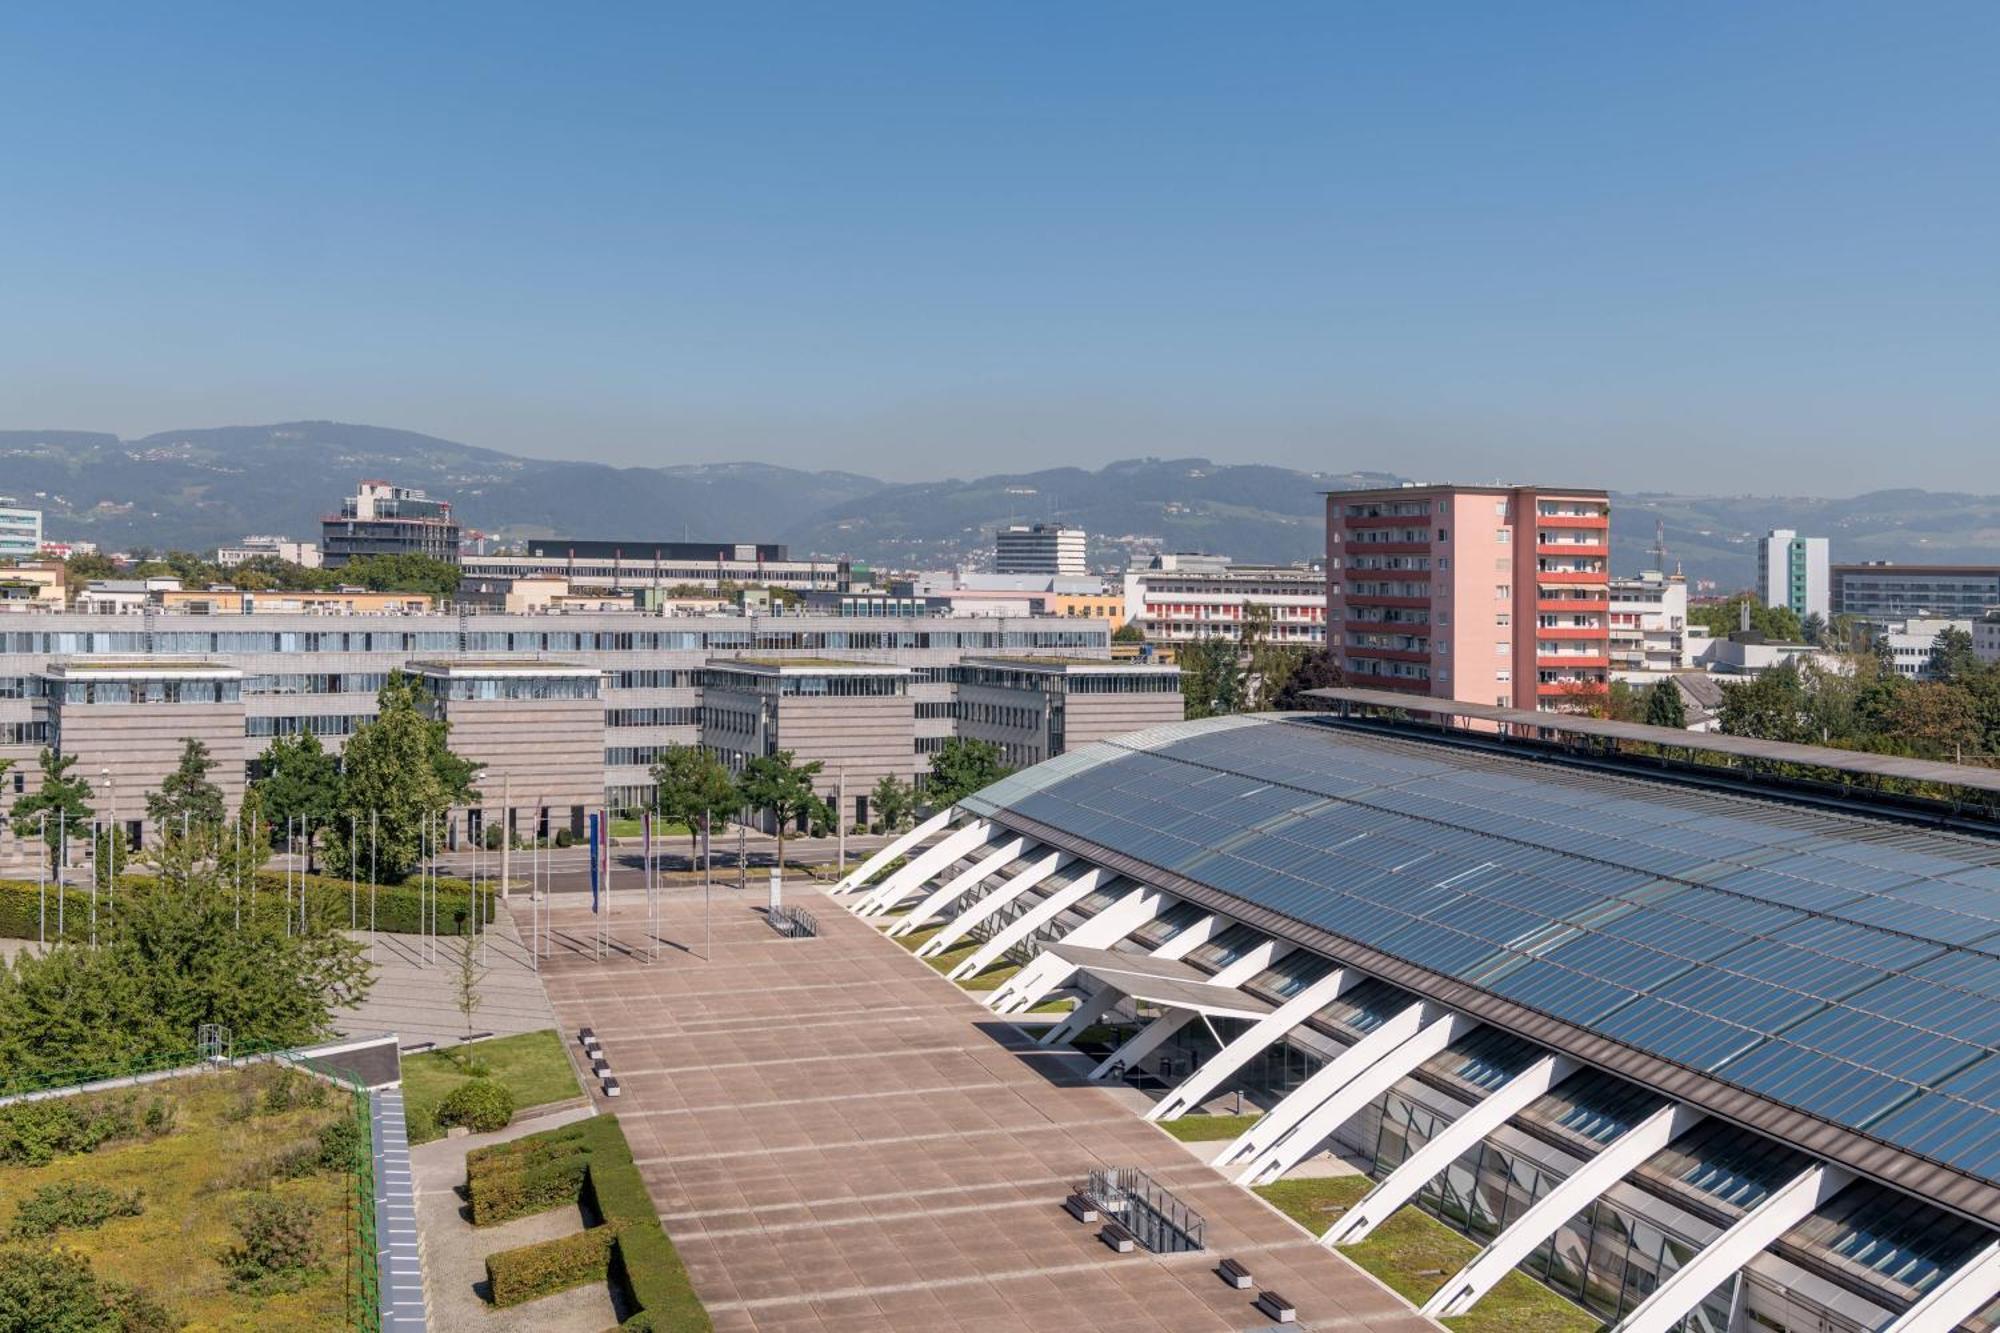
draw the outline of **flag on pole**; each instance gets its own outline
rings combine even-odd
[[[588,839],[590,866],[591,911],[595,914],[599,911],[601,851],[601,822],[599,814],[592,813],[588,815]]]
[[[653,815],[651,811],[647,811],[642,814],[643,858],[649,883],[651,878],[653,862],[652,854],[653,826]]]

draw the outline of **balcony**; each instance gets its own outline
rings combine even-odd
[[[1535,578],[1538,585],[1555,586],[1593,586],[1604,589],[1608,583],[1608,574],[1603,570],[1546,570],[1537,572]],[[1608,600],[1608,589],[1605,594]]]
[[[1568,597],[1560,598],[1545,597],[1537,599],[1537,612],[1560,613],[1609,613],[1609,599],[1604,597],[1586,596],[1572,598]]]
[[[1555,654],[1546,654],[1538,652],[1536,658],[1537,670],[1588,670],[1609,668],[1609,652],[1589,655]]]

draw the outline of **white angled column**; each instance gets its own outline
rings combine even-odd
[[[1267,1183],[1280,1177],[1385,1091],[1451,1042],[1477,1026],[1477,1021],[1458,1014],[1449,1013],[1425,1021],[1418,1031],[1333,1093],[1239,1175],[1239,1181],[1246,1184]]]
[[[1357,1244],[1455,1160],[1574,1070],[1575,1064],[1563,1056],[1550,1055],[1537,1060],[1482,1099],[1410,1155],[1322,1236],[1322,1244]]]
[[[973,975],[987,967],[1016,945],[1055,920],[1062,912],[1113,878],[1113,872],[1100,868],[1091,868],[1046,897],[1032,908],[993,934],[947,976],[955,980],[964,975]],[[1063,966],[1059,961],[1039,956],[986,999],[990,1007],[998,1007],[1034,973],[1052,966]]]
[[[1899,1318],[1884,1327],[1879,1333],[1927,1333],[1931,1330],[1953,1329],[2000,1299],[2000,1240],[1997,1240],[1945,1278]]]
[[[949,880],[928,896],[886,932],[892,936],[904,935],[912,932],[941,912],[945,911],[960,897],[1019,857],[1028,846],[1028,839],[1020,835],[1003,839],[989,854],[983,856],[970,868]]]
[[[831,892],[836,896],[849,893],[867,884],[876,873],[931,835],[945,827],[956,809],[952,807],[947,807],[896,838],[866,859],[837,884]]]
[[[1331,1059],[1249,1127],[1215,1159],[1217,1165],[1246,1163],[1256,1158],[1347,1083],[1417,1032],[1422,1022],[1423,1004],[1410,1004]]]
[[[1095,948],[1107,948],[1165,910],[1174,900],[1164,892],[1153,888],[1141,886],[1127,893],[1072,931],[1060,942]],[[1035,981],[1024,986],[1002,1005],[997,1003],[993,1006],[996,1012],[1016,1012],[1033,1006],[1050,990],[1068,980],[1076,971],[1076,965],[1045,953],[1035,960],[1036,966],[1048,968]]]
[[[1616,1327],[1617,1333],[1669,1333],[1699,1302],[1773,1242],[1797,1225],[1853,1179],[1849,1172],[1824,1164],[1814,1164],[1774,1191],[1664,1281]]]
[[[1108,1011],[1122,994],[1114,987],[1106,986],[1079,1004],[1076,1010],[1038,1039],[1041,1045],[1054,1046],[1067,1042]],[[1217,924],[1217,919],[1211,916],[1193,924],[1181,935],[1194,935],[1197,942],[1205,938]],[[1179,935],[1148,955],[1153,958],[1168,959],[1168,951],[1179,946],[1180,952],[1173,955],[1174,960],[1195,944],[1183,945]],[[1050,966],[1061,966],[1061,960],[1045,959]]]
[[[1703,1118],[1691,1107],[1668,1104],[1614,1139],[1536,1202],[1440,1288],[1422,1307],[1422,1312],[1437,1319],[1464,1314],[1500,1280],[1549,1239],[1559,1227]]]
[[[872,916],[885,913],[961,856],[1000,836],[991,824],[983,820],[977,820],[956,830],[888,876],[867,895],[856,909],[857,915]]]
[[[1197,1017],[1196,1011],[1183,1008],[1173,1008],[1149,1022],[1096,1066],[1087,1077],[1093,1080],[1104,1078],[1115,1067],[1129,1068],[1150,1053]]]
[[[1306,987],[1270,1013],[1262,1017],[1193,1072],[1147,1112],[1146,1119],[1157,1121],[1179,1117],[1208,1098],[1223,1082],[1253,1058],[1283,1038],[1352,983],[1353,975],[1348,969],[1335,969]]]
[[[1004,885],[971,904],[945,924],[916,950],[917,957],[928,957],[947,952],[972,930],[1043,879],[1070,858],[1062,852],[1050,852],[1012,878]]]

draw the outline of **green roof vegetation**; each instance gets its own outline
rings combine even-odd
[[[1365,1241],[1338,1250],[1407,1300],[1420,1306],[1480,1250],[1474,1242],[1413,1206],[1405,1206],[1380,1225]],[[1602,1322],[1523,1272],[1509,1272],[1468,1314],[1441,1321],[1456,1333],[1596,1333]],[[1345,1211],[1368,1193],[1374,1182],[1364,1175],[1285,1180],[1255,1188],[1255,1192],[1317,1237]]]

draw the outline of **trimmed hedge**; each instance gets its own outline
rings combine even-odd
[[[36,939],[40,928],[41,890],[36,880],[0,879],[0,938]],[[379,886],[375,892],[375,920],[381,933],[423,934],[424,897],[414,885]],[[305,881],[309,913],[318,920],[344,928],[350,917],[350,885],[344,878],[294,875],[293,884]],[[439,934],[462,934],[470,930],[471,886],[461,879],[440,878],[436,915]],[[81,881],[72,878],[60,895],[68,898],[64,934],[72,940],[88,939],[90,886],[88,870],[83,868]],[[286,882],[284,872],[266,870],[257,874],[254,911],[275,915],[285,910]],[[55,939],[59,892],[52,880],[47,887],[47,935]],[[365,882],[359,886],[358,917],[361,928],[366,929],[369,917],[369,890]],[[478,896],[485,923],[494,921],[494,894],[483,885]],[[151,877],[119,875],[118,892],[147,887]],[[246,891],[245,906],[249,911],[254,898]],[[105,894],[100,890],[100,910],[105,906]]]
[[[664,1230],[615,1116],[604,1115],[467,1154],[467,1185],[475,1225],[486,1225],[582,1200],[585,1196],[604,1224],[580,1234],[586,1237],[607,1232],[607,1265],[597,1271],[626,1288],[639,1308],[622,1326],[627,1331],[660,1330],[694,1333],[713,1327],[674,1247]],[[576,1251],[535,1255],[540,1246],[488,1256],[488,1271],[497,1305],[503,1276],[522,1301],[588,1280],[591,1274],[564,1278],[580,1260]],[[585,1254],[583,1240],[567,1237]]]
[[[512,1306],[590,1282],[607,1280],[617,1228],[609,1223],[563,1237],[489,1255],[485,1261],[491,1299],[496,1307]]]

